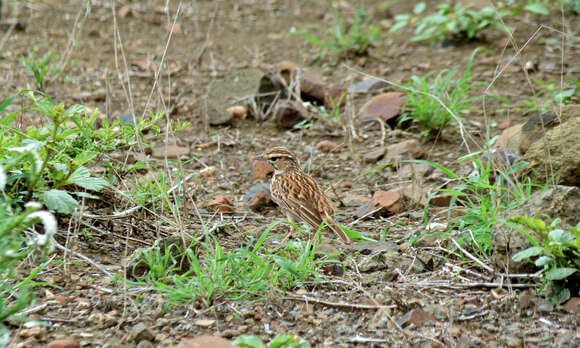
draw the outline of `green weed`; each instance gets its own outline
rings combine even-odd
[[[43,58],[39,58],[37,59],[34,53],[30,53],[28,57],[22,57],[22,61],[25,66],[28,70],[32,72],[35,79],[36,84],[36,88],[43,91],[45,86],[45,78],[49,72],[56,72],[64,76],[64,74],[59,70],[50,66],[52,65],[54,56],[51,52],[47,52]]]
[[[470,97],[470,90],[479,83],[472,82],[471,69],[474,59],[479,49],[475,49],[468,61],[464,72],[460,79],[454,79],[458,69],[458,67],[451,69],[444,69],[433,77],[430,73],[424,77],[414,76],[411,77],[411,81],[403,86],[411,92],[407,94],[407,100],[405,105],[408,110],[403,113],[399,119],[399,125],[409,120],[414,120],[427,129],[422,133],[427,136],[433,131],[438,132],[447,127],[452,118],[457,117],[456,121],[460,122],[459,115],[464,114],[469,112],[468,105],[474,101],[483,97]]]
[[[538,86],[538,91],[534,98],[521,101],[526,107],[525,113],[540,111],[538,112],[544,112],[555,106],[557,107],[567,105],[573,103],[580,103],[580,78],[573,79],[560,88],[555,82],[551,81],[544,82],[544,81],[537,79],[533,82]]]
[[[379,33],[379,26],[368,26],[367,21],[367,14],[363,11],[359,9],[354,19],[345,25],[343,18],[339,15],[337,11],[333,11],[334,25],[328,31],[333,39],[325,40],[317,37],[305,31],[312,27],[304,27],[300,30],[292,33],[302,37],[312,44],[316,45],[322,49],[319,54],[315,59],[316,62],[323,57],[329,51],[340,57],[351,55],[364,55],[378,37]]]
[[[330,102],[331,106],[331,110],[327,110],[324,106],[319,106],[319,110],[322,117],[325,120],[333,127],[340,126],[343,124],[341,108],[343,101],[346,96],[346,91],[336,101],[331,98]]]
[[[428,198],[425,205],[424,213],[425,225],[429,220],[429,204],[432,198],[440,194],[451,195],[449,207],[443,210],[438,214],[447,214],[448,231],[457,230],[461,233],[460,244],[470,244],[478,253],[489,255],[492,250],[491,241],[491,231],[494,225],[503,222],[503,213],[519,205],[529,197],[534,186],[529,181],[519,182],[513,179],[515,173],[528,164],[523,161],[518,162],[504,170],[493,169],[491,160],[484,162],[479,158],[484,154],[489,155],[489,149],[470,154],[459,159],[461,161],[470,161],[475,168],[468,176],[464,177],[458,175],[451,170],[439,164],[423,160],[411,160],[407,162],[428,164],[441,171],[451,180],[452,188],[444,188],[432,193]],[[452,219],[451,215],[454,210],[460,210],[462,214]],[[496,138],[489,141],[490,147]],[[438,217],[433,215],[432,219]]]
[[[287,289],[303,285],[306,281],[325,278],[318,270],[322,263],[328,263],[332,261],[315,258],[315,248],[311,248],[310,243],[288,242],[274,253],[262,245],[277,222],[270,225],[257,240],[253,247],[240,247],[230,251],[224,250],[217,240],[210,235],[202,242],[195,242],[183,251],[175,246],[162,248],[158,246],[142,251],[141,259],[150,271],[138,278],[137,283],[151,284],[167,299],[169,304],[199,302],[208,307],[217,300],[224,298],[234,300],[255,300],[276,288]]]
[[[242,347],[255,348],[310,348],[311,346],[303,339],[295,336],[283,334],[277,334],[266,346],[260,338],[254,335],[242,335],[237,337],[232,344],[238,346]]]
[[[413,15],[409,14],[400,14],[395,16],[395,23],[389,32],[395,32],[409,25],[415,26],[415,34],[410,41],[419,41],[428,40],[433,43],[447,40],[472,39],[482,30],[487,29],[500,29],[505,31],[509,30],[501,23],[501,18],[509,13],[506,11],[499,11],[492,7],[488,7],[478,10],[467,7],[458,2],[453,5],[449,3],[443,3],[438,5],[436,13],[422,17],[420,16],[427,6],[423,2],[416,4],[413,10]]]

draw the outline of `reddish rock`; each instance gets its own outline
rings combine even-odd
[[[497,128],[501,130],[504,130],[512,126],[513,120],[507,119],[509,120],[505,120],[498,125]]]
[[[376,208],[382,207],[386,212],[392,214],[396,214],[400,213],[402,209],[400,199],[401,201],[401,193],[394,191],[377,191],[373,196],[373,202]]]
[[[248,206],[251,210],[256,211],[260,210],[264,207],[269,205],[272,202],[270,193],[266,190],[263,189],[253,196],[249,202],[248,201]]]
[[[422,308],[416,308],[406,313],[402,318],[398,320],[399,326],[406,327],[412,324],[416,327],[422,327],[425,323],[430,322],[437,322],[433,314],[428,313],[424,312]]]
[[[209,177],[214,175],[216,171],[216,167],[214,166],[208,166],[210,167],[205,167],[205,168],[199,171],[199,177]]]
[[[325,140],[320,142],[316,145],[316,149],[322,152],[336,152],[338,149],[339,145],[335,142],[327,140]]]
[[[72,339],[58,339],[60,340],[55,340],[49,343],[48,342],[47,348],[79,348],[80,346],[78,342]]]
[[[168,30],[174,35],[183,35],[184,33],[183,29],[178,25],[173,25],[175,26],[168,26]]]
[[[234,212],[234,203],[228,198],[221,195],[219,195],[214,197],[212,201],[208,203],[208,207],[216,208],[219,212],[224,213],[230,213]]]
[[[399,192],[391,191],[377,191],[373,196],[372,200],[368,201],[358,208],[355,212],[355,216],[359,218],[370,214],[374,212],[379,215],[384,215],[382,214],[390,215],[397,214],[402,211],[402,206],[401,202],[402,198],[401,194]]]
[[[262,160],[254,160],[253,163],[253,168],[254,178],[260,180],[265,179],[270,174],[274,172],[274,168],[267,162]]]
[[[362,107],[359,113],[359,117],[362,121],[379,118],[386,121],[399,115],[404,101],[404,94],[399,92],[391,92],[379,95],[373,98]]]
[[[309,114],[305,107],[299,102],[292,100],[279,100],[275,108],[274,115],[276,124],[279,128],[288,129],[292,128],[301,122],[309,119]]]
[[[242,120],[246,118],[248,113],[248,108],[244,106],[233,106],[227,109],[226,108],[226,112],[232,116],[233,118],[240,119]]]
[[[431,198],[431,200],[429,201],[431,205],[441,207],[448,207],[450,203],[453,196],[449,194],[441,194]]]
[[[387,153],[385,157],[385,162],[391,162],[411,159],[422,158],[424,155],[424,151],[416,140],[407,140],[400,143],[394,144],[387,147]]]
[[[569,312],[574,313],[580,313],[580,297],[573,297],[569,299],[564,306],[564,309]]]
[[[178,344],[171,348],[225,348],[240,347],[238,346],[233,346],[229,340],[220,337],[205,335],[192,338],[188,338],[184,339]]]
[[[327,98],[326,95],[326,88],[324,82],[318,76],[313,73],[306,70],[302,70],[301,73],[300,85],[301,97],[304,101],[308,101],[313,102],[319,105],[324,105]]]
[[[164,159],[165,157],[173,159],[176,159],[183,156],[188,156],[190,152],[189,148],[180,146],[174,144],[172,145],[167,145],[161,144],[155,146],[153,150],[152,157],[159,159]]]

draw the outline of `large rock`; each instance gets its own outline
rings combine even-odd
[[[546,132],[545,136],[537,141],[532,143],[522,159],[529,162],[529,166],[522,172],[521,176],[529,176],[533,182],[542,184],[550,181],[555,184],[559,184],[575,186],[580,186],[580,113],[577,117],[570,120]]]
[[[403,93],[397,92],[391,92],[382,94],[375,97],[368,101],[361,109],[358,116],[363,123],[376,119],[382,119],[383,121],[387,121],[397,116],[401,113],[401,109],[404,102],[405,96]]]
[[[276,105],[274,113],[275,120],[276,124],[279,128],[286,129],[290,129],[302,122],[309,119],[309,114],[305,107],[301,103],[297,101],[291,100],[279,100]]]
[[[237,71],[220,79],[215,79],[212,83],[208,94],[207,105],[207,111],[208,121],[210,125],[225,125],[231,123],[234,119],[234,114],[227,110],[241,98],[255,93],[256,83],[259,79],[262,72],[257,69],[250,68]]]
[[[258,96],[256,100],[263,112],[272,108],[272,103],[277,99],[279,100],[288,99],[289,95],[289,90],[295,90],[299,89],[301,100],[319,105],[323,105],[328,108],[332,108],[333,104],[344,104],[343,96],[344,90],[340,88],[331,87],[327,87],[321,77],[315,73],[301,67],[297,64],[291,61],[283,61],[268,67],[268,71],[260,80],[258,91]]]
[[[564,228],[576,225],[580,218],[580,191],[579,187],[561,186],[558,185],[544,191],[540,191],[535,193],[525,202],[520,206],[508,212],[506,219],[518,216],[541,218],[544,214],[553,218],[560,218]],[[494,263],[502,270],[509,265],[509,271],[513,273],[534,271],[534,265],[526,261],[516,263],[512,260],[512,256],[518,252],[532,246],[528,239],[518,231],[505,225],[499,225],[492,229],[491,234],[491,240],[494,253],[493,256]],[[536,240],[541,240],[541,236],[533,235]]]

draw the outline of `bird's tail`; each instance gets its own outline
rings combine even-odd
[[[332,218],[331,217],[327,217],[324,221],[329,229],[335,234],[346,244],[350,244],[353,242],[352,241],[340,227],[336,221]]]

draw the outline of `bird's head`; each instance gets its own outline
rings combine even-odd
[[[283,147],[274,147],[265,151],[261,154],[255,157],[255,159],[267,161],[276,171],[278,173],[284,172],[295,169],[299,169],[299,164],[297,159],[294,153]]]

